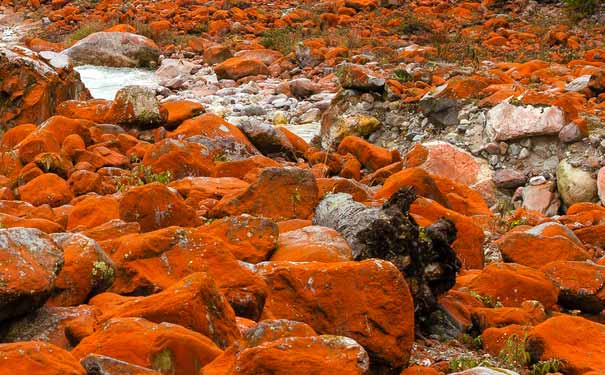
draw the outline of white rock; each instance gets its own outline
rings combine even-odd
[[[514,106],[507,102],[502,102],[487,112],[487,116],[486,133],[491,141],[504,141],[540,135],[553,135],[558,134],[565,124],[563,112],[559,107]]]

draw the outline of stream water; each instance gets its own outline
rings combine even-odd
[[[125,68],[115,68],[87,65],[74,68],[80,73],[82,81],[90,91],[93,98],[112,100],[119,89],[131,85],[137,85],[155,88],[159,86],[159,80],[154,71],[141,69]],[[319,123],[287,125],[287,128],[304,139],[308,142],[319,132]],[[230,104],[231,108],[221,108],[227,112],[225,118],[229,121],[237,122],[238,118],[230,118],[230,112],[242,102],[247,102],[246,98],[239,95],[232,95],[233,100]],[[203,102],[208,112],[213,112],[214,106]],[[188,97],[188,99],[195,100],[195,98]],[[206,101],[210,98],[206,97]]]

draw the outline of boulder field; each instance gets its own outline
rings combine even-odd
[[[600,1],[592,8],[549,2],[350,0],[319,1],[217,0],[0,0],[0,375],[440,375],[597,375],[605,372],[605,10]],[[155,87],[135,81],[120,82],[113,99],[99,99],[85,86],[77,69],[93,65],[109,76],[112,71],[154,70]]]

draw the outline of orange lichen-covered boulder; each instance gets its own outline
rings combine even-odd
[[[256,325],[244,331],[240,345],[247,347],[253,347],[265,343],[288,337],[304,337],[317,336],[317,333],[307,324],[302,322],[283,319],[279,319],[275,320],[265,320],[261,321]]]
[[[194,272],[206,271],[210,273],[219,288],[239,316],[256,319],[260,316],[268,292],[266,283],[261,278],[239,262],[229,250],[232,245],[223,239],[225,235],[215,236],[203,227],[196,229],[185,229],[177,227],[170,227],[164,229],[146,233],[141,235],[133,234],[122,237],[107,245],[108,250],[117,267],[116,279],[111,290],[121,294],[146,294],[165,289]]]
[[[138,222],[141,226],[141,230],[145,232],[174,225],[187,226],[195,226],[200,223],[193,209],[185,204],[184,200],[174,191],[159,182],[149,184],[134,188],[125,193],[120,202],[119,210],[121,219],[128,222]]]
[[[457,230],[456,240],[453,242],[452,246],[465,269],[479,269],[483,268],[484,260],[483,244],[484,238],[483,230],[468,217],[446,208],[434,201],[423,197],[418,197],[411,207],[410,211],[417,220],[420,225],[427,226],[437,221],[442,217],[446,217],[454,222]]]
[[[214,171],[214,177],[233,177],[242,179],[252,170],[270,167],[279,167],[282,165],[274,160],[261,155],[256,155],[245,159],[229,161],[216,164]]]
[[[172,178],[181,178],[189,176],[208,176],[212,174],[213,163],[211,155],[208,149],[202,145],[185,141],[170,139],[166,139],[152,145],[145,153],[142,162],[143,165],[149,166],[154,173],[170,172]]]
[[[605,309],[605,267],[593,263],[573,261],[555,261],[545,265],[541,269],[560,289],[559,300],[559,304],[570,309],[578,309],[588,313],[593,313],[598,314],[601,310]]]
[[[33,179],[23,186],[19,187],[18,192],[22,200],[37,206],[48,204],[52,207],[56,207],[70,202],[73,198],[73,194],[70,189],[68,184],[65,180],[53,173],[47,173]]]
[[[36,229],[26,228],[10,228],[8,229],[0,229],[0,264],[2,264],[2,281],[0,285],[0,321],[26,313],[42,305],[51,293],[56,278],[63,264],[63,255],[61,250],[49,236]]]
[[[575,261],[580,261],[589,259],[590,255],[584,248],[573,232],[563,225],[556,223],[545,223],[522,232],[518,231],[513,231],[506,234],[495,242],[502,253],[502,255],[505,260],[521,264],[535,268],[539,268],[549,262],[558,260]]]
[[[235,323],[235,314],[224,297],[219,291],[211,276],[207,273],[199,272],[185,278],[162,292],[145,297],[125,297],[111,293],[103,293],[91,299],[89,304],[98,308],[102,311],[100,322],[115,318],[135,317],[142,318],[158,323],[165,322],[176,324],[203,334],[210,338],[220,347],[225,348],[234,342],[240,335]]]
[[[482,332],[481,337],[482,344],[485,351],[495,356],[499,355],[503,348],[512,340],[516,340],[520,342],[525,339],[529,327],[524,327],[517,324],[514,324],[503,327],[497,328],[496,327],[488,328]]]
[[[244,77],[262,75],[269,75],[269,71],[266,65],[261,61],[257,59],[245,57],[232,57],[215,66],[214,69],[218,79],[228,79],[237,80]]]
[[[309,337],[288,337],[246,348],[235,354],[226,353],[202,369],[199,375],[253,375],[263,373],[290,375],[307,374],[311,375],[328,374],[359,375],[367,373],[369,366],[369,358],[363,347],[348,337],[334,336],[313,336]]]
[[[372,171],[375,171],[381,168],[398,161],[401,159],[398,151],[390,151],[381,147],[372,144],[356,136],[346,136],[341,142],[338,147],[338,153],[343,154],[352,153],[364,166]]]
[[[382,188],[373,196],[378,199],[383,198],[389,198],[402,187],[407,186],[413,186],[417,194],[424,197],[435,201],[445,207],[449,206],[448,202],[444,195],[441,192],[432,177],[427,172],[420,168],[407,168],[390,176],[385,180]]]
[[[256,181],[247,189],[243,192],[233,196],[223,198],[211,211],[211,216],[220,217],[245,213],[257,216],[264,216],[278,221],[295,218],[306,219],[312,215],[318,200],[318,187],[314,176],[307,170],[291,167],[282,168],[266,168],[261,171]]]
[[[9,127],[16,124],[33,123],[38,124],[55,114],[55,105],[61,101],[74,99],[83,100],[90,98],[90,94],[81,81],[78,73],[70,67],[64,67],[57,69],[48,63],[39,58],[37,54],[24,48],[9,49],[5,47],[0,47],[0,92],[5,99],[0,107],[0,124],[4,124]]]
[[[561,360],[563,364],[563,372],[572,375],[580,375],[593,371],[597,373],[605,373],[605,325],[594,322],[583,318],[566,315],[561,315],[551,318],[533,328],[530,332],[526,345],[527,349],[533,360],[538,361],[553,359]]]
[[[238,259],[250,263],[256,263],[267,260],[271,252],[276,248],[279,234],[278,227],[276,223],[268,219],[243,214],[238,216],[230,216],[222,219],[216,220],[204,227],[202,231],[220,238],[225,242],[231,245],[228,250]]]
[[[408,363],[414,336],[414,305],[406,282],[399,270],[391,263],[380,260],[366,260],[361,262],[317,263],[268,262],[257,265],[257,272],[266,279],[271,289],[270,300],[268,304],[271,313],[277,318],[297,320],[307,323],[320,334],[334,334],[345,335],[358,341],[376,362],[392,368],[400,368]]]
[[[111,286],[114,278],[114,266],[111,260],[95,241],[79,233],[61,233],[52,235],[53,240],[63,250],[64,264],[55,281],[53,293],[46,303],[49,306],[73,306],[85,303],[94,295],[102,292]]]
[[[116,374],[139,375],[161,375],[160,372],[113,358],[96,354],[90,354],[80,360],[81,365],[87,370],[89,374]]]
[[[153,369],[165,374],[186,375],[197,374],[201,367],[209,363],[223,352],[209,338],[199,333],[187,329],[181,326],[164,322],[158,324],[139,318],[118,318],[109,321],[93,334],[85,338],[71,351],[75,357],[81,359],[93,353],[114,358],[137,365]]]
[[[119,201],[113,197],[109,196],[103,196],[91,195],[77,202],[69,213],[67,220],[67,229],[70,230],[76,228],[84,229],[93,228],[112,220],[120,218],[119,205]]]
[[[195,195],[197,200],[206,199],[221,199],[223,196],[236,194],[246,189],[250,184],[237,178],[224,177],[222,178],[202,177],[186,177],[170,183],[168,186],[177,190],[185,199]]]
[[[479,275],[472,279],[468,285],[468,289],[477,293],[482,296],[493,299],[499,302],[506,307],[517,307],[527,300],[536,300],[542,303],[545,308],[549,309],[556,303],[558,296],[558,289],[546,276],[543,272],[522,265],[510,263],[493,263],[484,268]]]
[[[86,371],[72,353],[51,344],[37,341],[28,341],[8,344],[0,344],[0,374],[5,375],[14,374],[43,375],[87,375]]]
[[[481,331],[491,327],[502,327],[514,324],[529,326],[535,325],[545,320],[546,316],[544,308],[538,301],[524,301],[520,307],[477,308],[474,308],[472,312],[473,325]]]
[[[433,368],[415,365],[408,368],[402,371],[400,375],[438,375],[442,374],[441,372]]]
[[[306,227],[280,234],[277,244],[277,248],[271,257],[271,261],[286,261],[299,262],[314,261],[330,263],[331,262],[344,262],[352,260],[352,251],[349,245],[339,232],[331,228],[318,226],[306,226]]]
[[[204,107],[200,104],[196,102],[185,100],[181,100],[177,101],[173,101],[160,104],[162,108],[167,112],[168,116],[166,122],[167,127],[169,128],[180,125],[184,121],[194,117],[204,112]]]
[[[41,341],[49,343],[68,350],[72,348],[74,342],[73,337],[67,337],[66,332],[67,328],[75,321],[80,322],[93,321],[100,313],[98,309],[87,305],[81,305],[76,307],[55,307],[43,306],[33,312],[11,320],[10,322],[3,327],[3,342]]]

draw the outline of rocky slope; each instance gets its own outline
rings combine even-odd
[[[370,0],[303,1],[101,0],[0,0],[0,374],[176,374],[180,375],[267,374],[558,374],[589,375],[605,373],[605,160],[605,80],[604,13],[598,1],[589,16],[558,3]],[[112,100],[92,98],[74,67],[84,65],[154,69],[158,87],[125,82]]]

